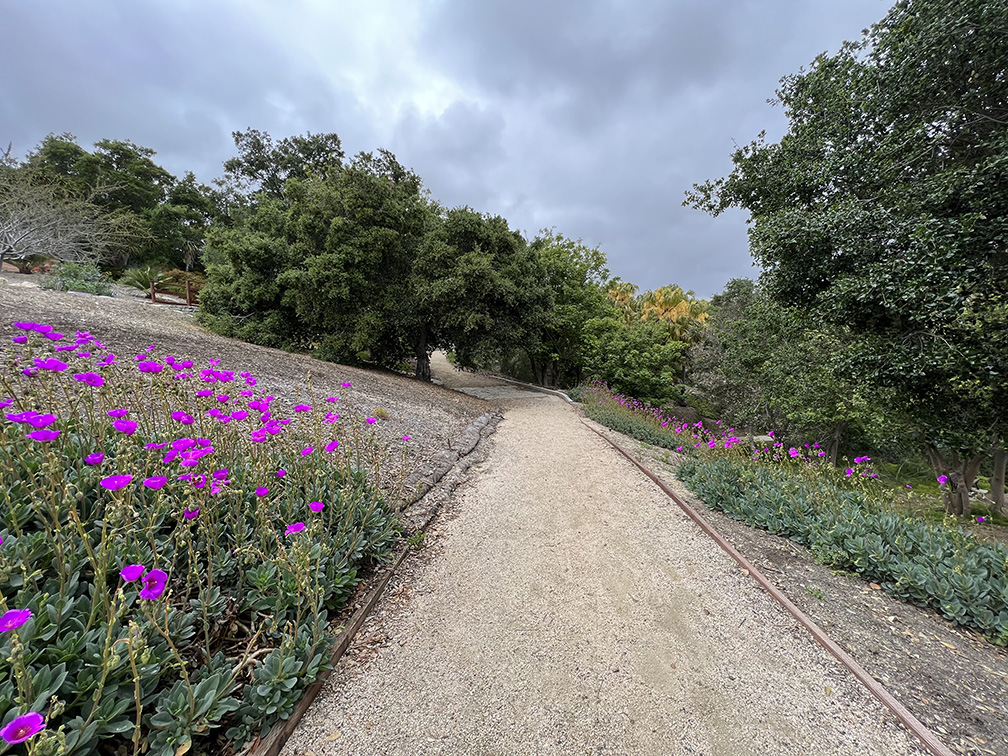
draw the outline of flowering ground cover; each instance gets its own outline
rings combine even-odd
[[[1008,546],[984,541],[956,522],[933,523],[911,515],[894,503],[905,491],[892,491],[881,485],[868,457],[857,457],[849,466],[833,467],[816,443],[791,446],[778,441],[756,446],[720,424],[684,423],[650,405],[616,393],[599,382],[582,388],[581,395],[586,415],[603,424],[653,445],[683,454],[676,475],[710,507],[753,526],[790,539],[810,549],[820,563],[856,574],[876,583],[893,596],[932,609],[954,623],[977,630],[998,645],[1008,645]],[[986,518],[977,516],[979,526]]]
[[[117,354],[90,332],[59,332],[46,323],[16,321],[10,356],[0,372],[0,671],[0,749],[23,742],[29,753],[178,753],[190,749],[225,753],[289,714],[302,692],[325,669],[332,640],[331,618],[347,601],[365,568],[388,557],[399,528],[387,486],[377,486],[389,448],[375,439],[375,419],[357,413],[344,396],[314,396],[292,407],[282,406],[252,372],[211,359],[202,365],[151,346],[139,353]]]

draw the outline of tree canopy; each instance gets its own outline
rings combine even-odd
[[[776,301],[805,310],[822,322],[846,327],[854,339],[845,370],[859,381],[892,389],[900,410],[907,412],[938,469],[950,473],[953,491],[969,492],[979,456],[1006,432],[1004,407],[1008,405],[1008,350],[1004,349],[1008,307],[1008,22],[1003,3],[990,0],[902,0],[858,42],[846,43],[836,55],[816,57],[809,70],[783,78],[776,97],[789,119],[789,129],[779,143],[766,143],[764,135],[732,154],[734,169],[728,177],[695,186],[685,202],[715,215],[732,206],[750,211],[750,250],[763,268],[763,283]]]

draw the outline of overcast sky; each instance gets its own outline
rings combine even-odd
[[[890,0],[569,0],[362,0],[354,3],[331,0],[0,0],[4,34],[4,70],[0,92],[0,143],[21,158],[48,133],[72,132],[86,148],[102,138],[128,140],[157,151],[156,161],[178,176],[191,169],[204,184],[222,174],[222,162],[235,153],[231,132],[253,126],[277,138],[308,132],[338,132],[348,155],[385,146],[422,177],[431,194],[447,206],[465,205],[503,217],[530,238],[544,226],[603,249],[612,274],[649,289],[673,282],[709,297],[733,277],[758,275],[748,255],[744,213],[736,212],[715,219],[680,205],[692,183],[728,174],[733,146],[748,143],[763,129],[775,140],[787,127],[780,110],[767,105],[780,79],[884,17]]]

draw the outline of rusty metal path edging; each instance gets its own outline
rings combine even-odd
[[[654,473],[619,445],[582,419],[582,423],[607,442],[662,489],[667,496],[730,556],[768,593],[803,626],[808,630],[815,640],[842,664],[916,736],[934,756],[953,756],[953,752],[943,743],[849,654],[829,637],[827,633],[785,596],[783,592],[773,584],[744,556],[721,536],[696,510],[681,499]]]

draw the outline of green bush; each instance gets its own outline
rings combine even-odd
[[[768,466],[733,456],[709,457],[692,456],[684,460],[676,472],[679,478],[711,507],[748,524],[791,539],[809,548],[820,562],[858,574],[877,583],[895,597],[937,610],[947,619],[982,632],[995,643],[1008,645],[1008,546],[983,542],[962,528],[930,523],[893,512],[861,491],[845,489],[822,478]]]
[[[93,263],[62,262],[55,265],[48,274],[43,277],[40,283],[41,288],[50,290],[79,292],[102,296],[112,296],[111,280]]]

